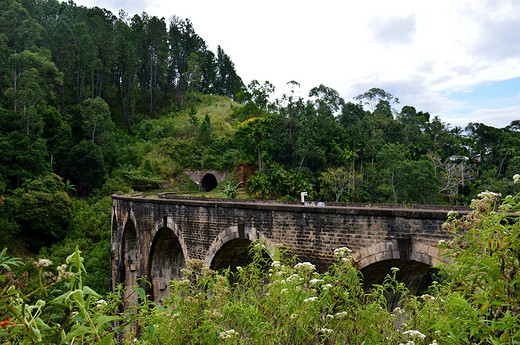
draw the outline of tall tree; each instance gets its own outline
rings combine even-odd
[[[240,77],[236,73],[234,64],[229,57],[219,45],[217,48],[217,76],[215,84],[215,88],[217,93],[223,95],[234,98],[237,93],[241,90],[244,85]]]

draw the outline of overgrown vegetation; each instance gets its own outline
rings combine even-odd
[[[461,218],[453,212],[443,228],[454,235],[453,241],[439,243],[448,264],[441,266],[442,282],[434,282],[427,294],[419,296],[408,295],[406,287],[395,279],[397,268],[393,268],[382,284],[368,288],[364,286],[361,274],[353,267],[349,248],[335,249],[336,262],[323,274],[316,273],[313,263],[300,262],[279,248],[270,253],[272,260],[265,257],[266,247],[256,241],[251,248],[253,259],[252,263],[235,271],[215,272],[206,267],[203,261],[189,260],[187,269],[183,270],[184,278],[171,282],[171,293],[158,304],[148,301],[143,284],[134,288],[135,295],[128,295],[131,301],[122,301],[119,292],[104,299],[83,283],[85,264],[77,249],[66,260],[66,264],[57,267],[58,276],[52,273],[54,264],[45,258],[33,263],[40,285],[31,293],[24,292],[23,281],[9,272],[11,268],[20,264],[19,260],[7,257],[5,250],[0,253],[1,292],[0,300],[0,339],[7,344],[49,344],[82,343],[115,344],[117,339],[127,344],[185,344],[190,343],[213,344],[335,344],[515,344],[520,342],[520,288],[520,264],[518,256],[520,249],[520,195],[504,197],[501,202],[497,193],[485,192],[472,202],[473,212]],[[390,292],[403,294],[400,306],[388,311],[385,295]],[[515,180],[520,184],[520,175],[515,175]],[[123,311],[119,307],[123,304],[129,307]]]

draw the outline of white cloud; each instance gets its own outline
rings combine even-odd
[[[373,28],[374,36],[375,40],[380,44],[387,46],[395,44],[409,44],[413,43],[413,39],[416,29],[416,21],[413,15],[405,18],[375,18],[374,20],[375,24]]]
[[[513,120],[520,120],[520,106],[511,106],[511,107],[492,109],[481,109],[473,111],[470,115],[455,114],[450,116],[442,117],[442,119],[453,126],[457,126],[466,127],[470,123],[481,123],[498,128],[502,128],[508,126]]]

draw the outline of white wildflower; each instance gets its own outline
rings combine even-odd
[[[457,218],[459,216],[458,212],[454,211],[449,211],[447,215],[449,219],[450,218]]]
[[[208,310],[204,310],[204,312],[207,316],[215,318],[219,318],[223,316],[218,310],[214,309],[206,309]],[[180,314],[178,313],[176,314],[173,315],[175,316],[180,316]]]
[[[237,332],[233,329],[231,329],[227,331],[220,332],[219,337],[223,340],[224,340],[236,337],[238,336],[238,332]]]
[[[477,199],[472,199],[470,204],[470,208],[475,209],[477,209],[479,206],[481,202],[481,200]]]
[[[294,266],[294,268],[298,271],[302,273],[310,273],[314,271],[316,266],[311,263],[307,262],[302,262],[304,263],[299,263]]]
[[[345,311],[341,311],[343,312],[339,312],[335,314],[335,317],[341,319],[348,315],[349,314]]]
[[[96,307],[101,309],[107,306],[108,305],[106,301],[103,299],[101,299],[96,302]]]
[[[439,246],[445,246],[446,245],[446,241],[444,240],[439,240],[438,245]]]
[[[331,284],[326,284],[322,286],[323,290],[328,290],[332,288],[334,286]]]
[[[403,335],[408,336],[411,338],[415,339],[416,338],[425,339],[426,336],[419,331],[415,330],[410,330],[402,333]]]
[[[63,264],[57,267],[58,274],[58,278],[57,281],[67,280],[71,278],[75,275],[73,272],[67,271],[68,264]]]
[[[319,283],[324,282],[324,280],[323,279],[319,279],[313,278],[315,279],[312,279],[309,281],[310,285],[315,285]]]
[[[291,314],[290,318],[292,319],[297,318],[297,314],[293,313],[294,314]]]
[[[424,294],[420,297],[424,299],[424,300],[428,300],[431,301],[435,300],[435,297],[432,296],[428,294]]]
[[[320,328],[319,331],[323,333],[328,335],[333,333],[333,330],[332,329],[324,328]]]
[[[236,266],[237,271],[239,272],[243,269],[242,268],[241,266]]]
[[[346,255],[350,255],[352,252],[352,250],[347,247],[342,247],[334,250],[334,255],[337,256],[342,257]]]
[[[272,267],[279,267],[281,266],[280,261],[273,261],[271,264]]]
[[[484,199],[486,198],[491,199],[495,199],[501,197],[501,194],[499,193],[491,192],[487,190],[484,192],[482,192],[477,195],[479,198]]]
[[[294,274],[292,275],[286,279],[287,282],[291,282],[300,281],[300,279],[302,279],[298,274]]]
[[[334,316],[330,314],[328,314],[327,313],[326,318],[334,319]]]
[[[437,340],[433,340],[433,342],[428,345],[438,345],[436,341]]]
[[[317,300],[319,298],[315,297],[310,297],[308,298],[303,300],[304,303],[313,302]]]
[[[520,174],[516,174],[513,176],[513,180],[515,184],[519,184],[520,182]]]
[[[41,268],[50,266],[54,263],[50,260],[46,259],[40,259],[37,261],[33,262],[33,267],[37,268]]]
[[[396,307],[393,311],[394,314],[399,315],[403,314],[405,311],[402,309],[398,307]]]

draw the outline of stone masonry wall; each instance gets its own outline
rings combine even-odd
[[[313,262],[321,272],[332,262],[334,249],[347,246],[352,250],[354,259],[359,269],[377,262],[390,259],[413,260],[433,265],[440,259],[436,248],[438,241],[450,237],[440,229],[447,216],[448,210],[426,209],[380,208],[337,206],[313,206],[243,202],[224,200],[200,200],[176,198],[166,199],[136,198],[120,196],[113,196],[112,208],[113,216],[111,253],[112,257],[112,282],[117,282],[117,271],[123,261],[121,257],[124,228],[128,221],[132,221],[137,232],[139,253],[138,267],[133,267],[137,275],[148,275],[149,269],[150,251],[155,234],[163,227],[170,228],[179,240],[185,259],[201,259],[210,265],[214,256],[223,245],[231,240],[241,238],[250,240],[263,239],[268,247],[280,244],[287,246],[303,261]]]

